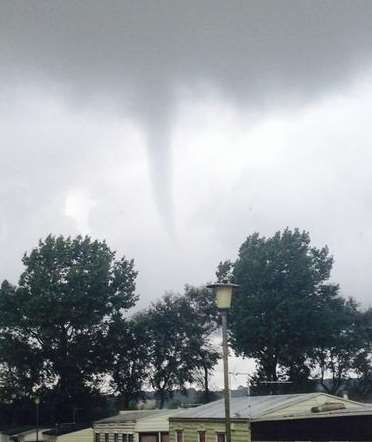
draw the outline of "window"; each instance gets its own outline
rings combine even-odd
[[[99,433],[95,433],[95,442],[100,442],[100,434]]]
[[[105,433],[105,442],[109,442],[109,433]]]
[[[134,438],[133,434],[128,434],[128,442],[133,442]]]
[[[183,442],[183,431],[181,430],[177,430],[176,433],[176,442]]]
[[[225,442],[225,433],[221,432],[218,432],[217,435],[217,442]]]
[[[125,434],[122,434],[122,438],[121,442],[127,442],[128,438],[127,436],[129,435]]]
[[[145,432],[147,433],[139,433],[139,442],[159,442],[159,434],[157,433],[149,433]]]
[[[196,442],[206,442],[206,432],[204,431],[199,431],[198,434],[198,441]]]
[[[114,442],[119,442],[119,437],[118,433],[115,433],[114,436]]]

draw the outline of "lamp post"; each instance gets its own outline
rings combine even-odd
[[[36,441],[38,442],[39,440],[39,410],[40,400],[37,396],[34,401],[36,408]]]
[[[223,359],[224,381],[224,392],[225,414],[225,426],[226,442],[231,442],[231,433],[230,410],[230,394],[229,383],[228,360],[228,350],[227,327],[227,312],[231,306],[232,293],[234,288],[238,287],[238,284],[226,283],[216,283],[207,286],[207,287],[215,290],[216,296],[216,304],[220,312],[222,321],[222,337]]]

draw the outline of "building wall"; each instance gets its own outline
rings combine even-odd
[[[225,432],[225,425],[224,420],[200,420],[186,419],[182,420],[180,419],[174,420],[170,419],[170,442],[176,442],[176,431],[183,430],[183,442],[198,442],[198,431],[206,431],[206,442],[217,442],[217,433],[221,432]],[[247,420],[234,421],[234,419],[231,424],[231,434],[232,442],[250,442],[251,440],[249,425]]]
[[[351,416],[326,417],[316,418],[253,422],[252,425],[252,439],[255,441],[357,441],[372,441],[372,416],[365,415],[361,416]]]
[[[45,435],[45,440],[49,442],[94,442],[94,436],[93,429],[91,428],[81,430],[57,436],[53,435]]]
[[[126,422],[124,423],[99,423],[95,424],[93,429],[94,433],[93,437],[95,441],[95,435],[98,434],[100,435],[99,441],[104,442],[105,440],[104,436],[107,432],[109,435],[109,442],[114,442],[114,434],[118,432],[119,436],[119,442],[121,442],[121,437],[120,437],[123,433],[126,434],[133,434],[133,442],[138,442],[138,434],[134,430],[135,426],[135,422]]]
[[[56,442],[94,442],[93,434],[93,430],[92,428],[88,428],[78,431],[74,431],[74,432],[58,436]]]
[[[135,431],[135,422],[131,421],[127,422],[109,423],[95,423],[94,426],[94,431],[100,433],[116,433],[114,432],[123,433],[134,433]]]

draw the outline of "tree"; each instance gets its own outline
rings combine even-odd
[[[326,246],[320,249],[310,246],[310,235],[297,229],[292,231],[287,228],[282,232],[277,232],[271,238],[260,237],[258,233],[249,236],[240,248],[238,260],[234,263],[233,278],[240,286],[239,292],[233,301],[231,320],[231,334],[233,347],[239,355],[256,358],[260,380],[276,381],[281,377],[294,379],[298,382],[307,378],[310,371],[305,363],[308,356],[317,343],[319,337],[324,331],[324,324],[327,318],[322,317],[322,310],[326,305],[328,313],[336,305],[342,305],[343,301],[338,294],[338,286],[328,281],[332,267],[333,260]]]
[[[323,328],[322,332],[318,337],[318,341],[314,347],[309,353],[311,364],[313,371],[313,376],[317,378],[325,391],[331,394],[337,394],[341,392],[350,376],[355,368],[355,364],[357,360],[361,361],[366,349],[363,336],[362,323],[362,313],[359,311],[357,303],[352,299],[333,306],[327,310],[327,306],[324,306],[322,311],[323,321]]]
[[[89,396],[97,386],[97,376],[105,365],[105,345],[108,325],[113,315],[120,315],[135,304],[137,298],[135,294],[135,281],[137,274],[134,268],[134,262],[124,257],[117,259],[115,253],[109,249],[106,243],[79,236],[73,239],[49,235],[45,240],[41,240],[36,248],[22,258],[26,268],[20,278],[18,286],[11,290],[8,283],[3,283],[0,293],[0,329],[2,339],[9,344],[13,342],[14,352],[20,344],[30,356],[35,353],[42,364],[38,380],[33,382],[32,390],[52,389],[56,393],[54,406],[62,417],[71,419],[71,409],[79,405],[83,397]],[[16,358],[13,353],[8,358]]]
[[[372,368],[371,353],[372,331],[372,309],[370,308],[359,314],[357,332],[362,345],[361,345],[357,355],[353,358],[353,367],[354,371],[357,376],[357,380],[351,384],[351,388],[349,388],[350,393],[358,400],[369,401],[372,393]]]
[[[234,277],[233,271],[234,269],[234,263],[230,260],[224,260],[226,261],[222,261],[218,264],[216,274],[217,282],[221,283],[224,282],[232,282]]]
[[[333,308],[328,311],[327,318],[328,331],[319,336],[319,342],[310,354],[310,358],[314,376],[318,378],[324,390],[331,394],[339,394],[345,389],[360,399],[366,399],[371,391],[372,368],[370,358],[370,348],[372,309],[362,312],[355,301],[351,298],[343,303],[342,308]]]
[[[15,332],[14,329],[7,327],[2,327],[0,334],[0,383],[1,389],[0,391],[1,399],[7,402],[11,401],[17,397],[26,397],[31,394],[33,387],[47,380],[42,378],[43,372],[43,364],[41,358],[40,349],[36,348],[31,352],[28,336],[23,336]],[[0,291],[0,295],[11,298],[15,297],[16,287],[12,286],[7,281],[3,281]],[[5,308],[0,314],[6,320],[7,311]]]
[[[201,402],[206,403],[210,402],[214,398],[209,389],[209,380],[214,368],[221,356],[212,343],[212,338],[219,325],[219,318],[218,311],[215,300],[215,296],[213,292],[205,287],[194,287],[190,285],[186,285],[184,295],[187,301],[194,312],[194,319],[201,327],[201,333],[200,337],[201,343],[199,352],[200,366],[195,373],[195,379],[198,385],[202,387],[203,391]]]
[[[159,400],[159,407],[162,408],[166,399],[172,396],[173,391],[176,387],[184,391],[187,383],[193,383],[196,377],[196,371],[203,367],[203,351],[206,351],[204,338],[205,324],[197,319],[201,318],[185,296],[178,296],[167,294],[159,301],[153,304],[143,315],[143,320],[146,325],[148,333],[151,339],[151,345],[148,350],[150,356],[151,366],[149,381],[154,389]]]
[[[197,368],[193,374],[196,385],[201,388],[202,392],[200,395],[200,403],[207,403],[212,401],[216,399],[216,395],[210,391],[209,382],[210,376],[212,375],[215,366],[220,358],[220,355],[211,345],[201,348],[199,354],[200,361]]]
[[[147,380],[150,360],[148,350],[150,346],[151,342],[150,336],[146,332],[146,324],[141,320],[141,316],[136,316],[129,320],[119,317],[115,318],[110,325],[108,340],[110,354],[108,372],[112,376],[111,386],[115,393],[119,394],[121,398],[121,405],[124,409],[128,409],[132,401],[134,402],[143,397],[143,384]]]

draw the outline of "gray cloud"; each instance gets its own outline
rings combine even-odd
[[[368,1],[292,1],[225,1],[177,2],[161,0],[157,2],[89,1],[6,1],[1,2],[1,44],[3,62],[16,69],[22,78],[21,66],[39,71],[76,85],[79,91],[131,95],[140,109],[161,99],[166,100],[171,89],[179,83],[205,80],[214,81],[237,98],[268,95],[277,89],[282,94],[283,88],[294,89],[308,94],[348,75],[353,68],[369,61],[371,50],[371,32],[372,4]]]
[[[355,71],[370,63],[372,47],[372,4],[369,0],[297,1],[289,0],[275,1],[165,1],[88,1],[2,0],[0,7],[0,50],[3,82],[42,82],[47,78],[59,83],[67,96],[79,106],[86,105],[95,97],[111,100],[126,113],[136,116],[148,134],[149,158],[158,205],[165,219],[170,219],[172,210],[169,133],[177,88],[183,85],[192,86],[205,82],[213,84],[229,99],[245,106],[267,108],[288,106],[303,100],[312,100],[324,91],[337,88],[339,84],[351,78]]]
[[[370,193],[366,178],[369,161],[368,123],[359,116],[371,110],[369,106],[355,106],[355,111],[338,120],[328,110],[325,114],[334,130],[328,134],[325,124],[303,125],[296,113],[333,95],[348,93],[372,62],[372,4],[369,0],[279,1],[137,1],[1,0],[0,5],[0,145],[2,162],[0,200],[1,208],[1,275],[15,278],[19,268],[13,263],[48,232],[77,233],[80,227],[65,212],[66,198],[84,191],[97,203],[90,210],[90,230],[137,259],[142,274],[141,287],[146,300],[158,296],[163,289],[180,288],[183,282],[201,283],[212,276],[217,259],[232,256],[245,236],[255,229],[267,234],[286,225],[300,225],[313,231],[316,241],[333,245],[339,278],[347,284],[347,293],[368,301],[369,278],[346,270],[351,246],[342,240],[344,231],[353,226],[359,233],[352,237],[366,269],[371,257],[368,249],[370,214],[365,205]],[[303,131],[291,135],[287,142],[249,137],[263,118],[287,112]],[[208,101],[208,89],[225,105],[200,110],[199,101]],[[224,110],[239,109],[240,124],[225,124]],[[347,153],[350,146],[365,144],[353,162]],[[327,167],[321,168],[313,158],[323,158]],[[248,132],[229,137],[225,134],[244,129]],[[344,135],[347,125],[358,137]],[[270,143],[281,146],[278,152],[273,146],[260,157]],[[269,124],[261,133],[276,133]],[[155,192],[160,219],[150,192]],[[165,234],[164,225],[179,241]],[[319,131],[319,138],[310,139],[313,131]],[[184,90],[191,94],[189,100],[182,95]],[[351,178],[358,167],[364,171]],[[335,135],[341,130],[344,140]],[[141,150],[146,142],[147,155]]]

